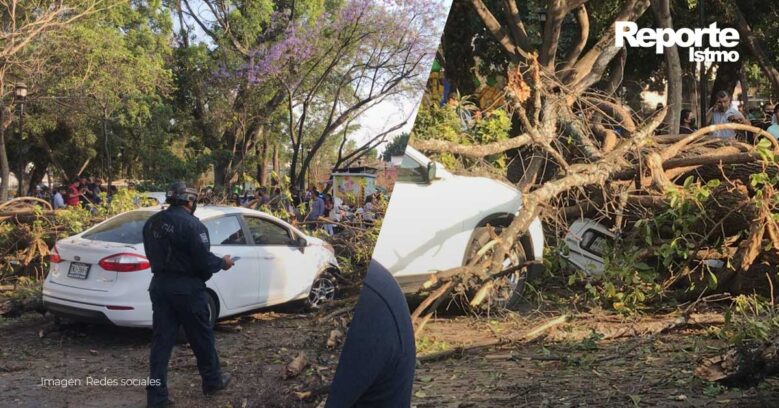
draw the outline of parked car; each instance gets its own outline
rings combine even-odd
[[[572,223],[564,239],[564,242],[568,250],[563,256],[568,262],[588,275],[595,275],[602,274],[605,268],[604,252],[609,246],[613,246],[616,238],[616,235],[603,225],[591,219],[584,218],[576,220]]]
[[[259,308],[303,299],[310,307],[315,308],[334,298],[338,265],[332,246],[320,239],[308,235],[281,220],[262,212],[243,208],[206,206],[196,209],[195,215],[200,218],[209,231],[212,252],[218,256],[229,255],[240,258],[230,270],[217,272],[207,283],[212,324],[217,319]],[[152,327],[152,311],[148,288],[152,275],[143,247],[142,228],[148,218],[162,208],[157,207],[137,210],[118,215],[80,234],[58,241],[51,256],[51,267],[43,286],[43,301],[46,308],[55,313],[83,320],[107,322],[130,327]]]
[[[594,220],[586,218],[581,218],[572,223],[564,239],[567,250],[562,256],[572,265],[582,271],[589,276],[600,275],[605,271],[606,263],[604,257],[605,251],[614,247],[618,236],[602,224]],[[704,259],[700,262],[706,267],[715,270],[725,267],[725,263],[718,259]]]
[[[508,225],[521,208],[521,193],[512,185],[488,178],[455,175],[446,170],[442,164],[432,161],[409,145],[403,158],[373,255],[373,262],[386,268],[398,281],[405,291],[416,291],[434,272],[462,266],[489,240],[487,225],[500,229]],[[537,275],[543,268],[544,237],[541,222],[537,219],[532,222],[527,234],[520,238],[520,244],[506,261],[506,267],[531,262],[528,275]],[[524,272],[518,272],[510,276],[509,304],[518,297],[524,285]]]

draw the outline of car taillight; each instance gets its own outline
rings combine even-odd
[[[130,272],[144,270],[150,268],[150,263],[147,258],[139,255],[127,253],[121,253],[104,258],[97,263],[105,270],[119,272]]]
[[[54,264],[62,262],[62,259],[57,250],[56,245],[55,246],[50,253],[48,257],[50,263],[54,263]]]

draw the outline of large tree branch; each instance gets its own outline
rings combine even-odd
[[[529,134],[525,133],[505,140],[477,145],[462,145],[457,143],[441,140],[431,140],[413,139],[409,142],[419,150],[431,153],[451,153],[474,159],[480,158],[501,153],[528,145],[533,141]]]
[[[526,59],[530,56],[516,44],[511,39],[509,35],[504,29],[492,13],[486,6],[482,0],[469,0],[469,2],[480,18],[487,29],[510,57],[514,62],[518,62],[521,56]]]
[[[729,0],[728,2],[736,17],[736,22],[737,28],[741,35],[746,41],[747,46],[765,74],[771,82],[775,92],[779,93],[779,72],[770,61],[762,48],[758,39],[752,30],[750,26],[735,0]]]
[[[562,24],[567,12],[567,8],[564,0],[548,0],[547,5],[547,19],[544,27],[543,40],[538,59],[540,64],[546,68],[553,71],[554,69],[556,53],[559,42],[559,38]]]
[[[567,75],[568,71],[572,69],[585,47],[589,36],[590,25],[586,6],[583,5],[575,10],[575,17],[580,30],[577,32],[576,43],[571,48],[565,57],[565,61],[561,69],[564,79]]]
[[[667,92],[668,98],[667,102],[670,112],[666,122],[669,128],[672,133],[678,133],[680,126],[680,120],[682,104],[682,71],[678,48],[675,44],[664,49],[664,54],[666,66],[666,78],[668,86]],[[652,0],[652,6],[655,15],[661,28],[669,29],[673,29],[673,24],[671,16],[669,0]]]
[[[216,20],[225,35],[237,52],[246,57],[250,56],[250,50],[241,44],[235,36],[231,33],[229,25],[226,25],[226,20],[219,17],[216,11],[212,11]],[[205,33],[211,38],[214,43],[218,43],[221,38],[217,33],[210,29],[201,16],[194,12],[190,4],[190,0],[182,0],[187,9],[187,13],[203,31]],[[212,0],[205,0],[206,5],[212,10],[213,10],[212,5],[208,2]]]
[[[531,47],[530,40],[527,33],[520,15],[519,9],[516,3],[516,0],[503,0],[504,6],[504,13],[510,23],[509,25],[517,45],[526,51],[530,51]]]
[[[579,94],[597,82],[602,76],[606,68],[610,62],[619,52],[619,48],[614,46],[615,34],[615,23],[612,23],[596,44],[575,64],[572,72],[567,81],[568,84],[573,84],[572,90],[575,94]],[[614,21],[634,21],[644,13],[649,6],[649,0],[628,0],[623,3],[623,5]]]
[[[623,158],[627,153],[643,146],[649,142],[654,131],[664,118],[666,113],[664,109],[644,123],[632,137],[624,140],[612,151],[596,162],[572,168],[564,177],[545,183],[537,189],[523,196],[522,209],[512,221],[510,225],[501,233],[501,238],[494,250],[490,270],[490,275],[499,273],[502,268],[502,261],[518,237],[526,233],[530,225],[537,215],[541,207],[562,193],[578,187],[583,187],[588,185],[605,183],[611,176],[629,165]]]
[[[624,72],[627,56],[627,48],[622,48],[619,52],[616,60],[612,62],[609,75],[603,90],[605,94],[610,96],[614,94],[622,82],[624,77]]]

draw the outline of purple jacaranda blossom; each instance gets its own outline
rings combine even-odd
[[[304,73],[318,64],[326,65],[332,62],[350,67],[346,72],[357,76],[359,70],[383,70],[377,75],[388,79],[399,74],[407,75],[409,69],[419,69],[424,72],[428,67],[419,65],[420,59],[433,55],[439,36],[433,33],[443,22],[445,10],[439,2],[416,0],[348,0],[342,7],[312,18],[303,17],[291,22],[287,19],[283,33],[274,42],[264,43],[251,51],[249,61],[233,70],[234,74],[242,77],[252,84],[259,84],[269,81],[281,82],[289,87],[295,87],[305,80]],[[284,18],[274,18],[280,22]]]

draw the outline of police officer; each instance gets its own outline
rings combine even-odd
[[[209,316],[208,297],[205,283],[216,271],[229,269],[234,264],[229,255],[220,258],[210,252],[209,234],[205,226],[193,215],[197,204],[198,192],[181,181],[171,185],[166,193],[166,201],[170,207],[150,217],[143,228],[144,248],[151,265],[153,276],[149,289],[153,311],[153,334],[150,356],[150,379],[153,383],[147,387],[147,402],[149,407],[163,407],[172,404],[167,388],[167,367],[180,325],[183,327],[197,360],[197,364],[202,380],[202,390],[206,396],[226,388],[231,376],[221,373]]]
[[[408,306],[405,297],[398,284],[389,271],[373,259],[369,266],[347,335],[326,404],[326,408],[379,407],[410,407],[415,371],[416,353],[413,329]]]

